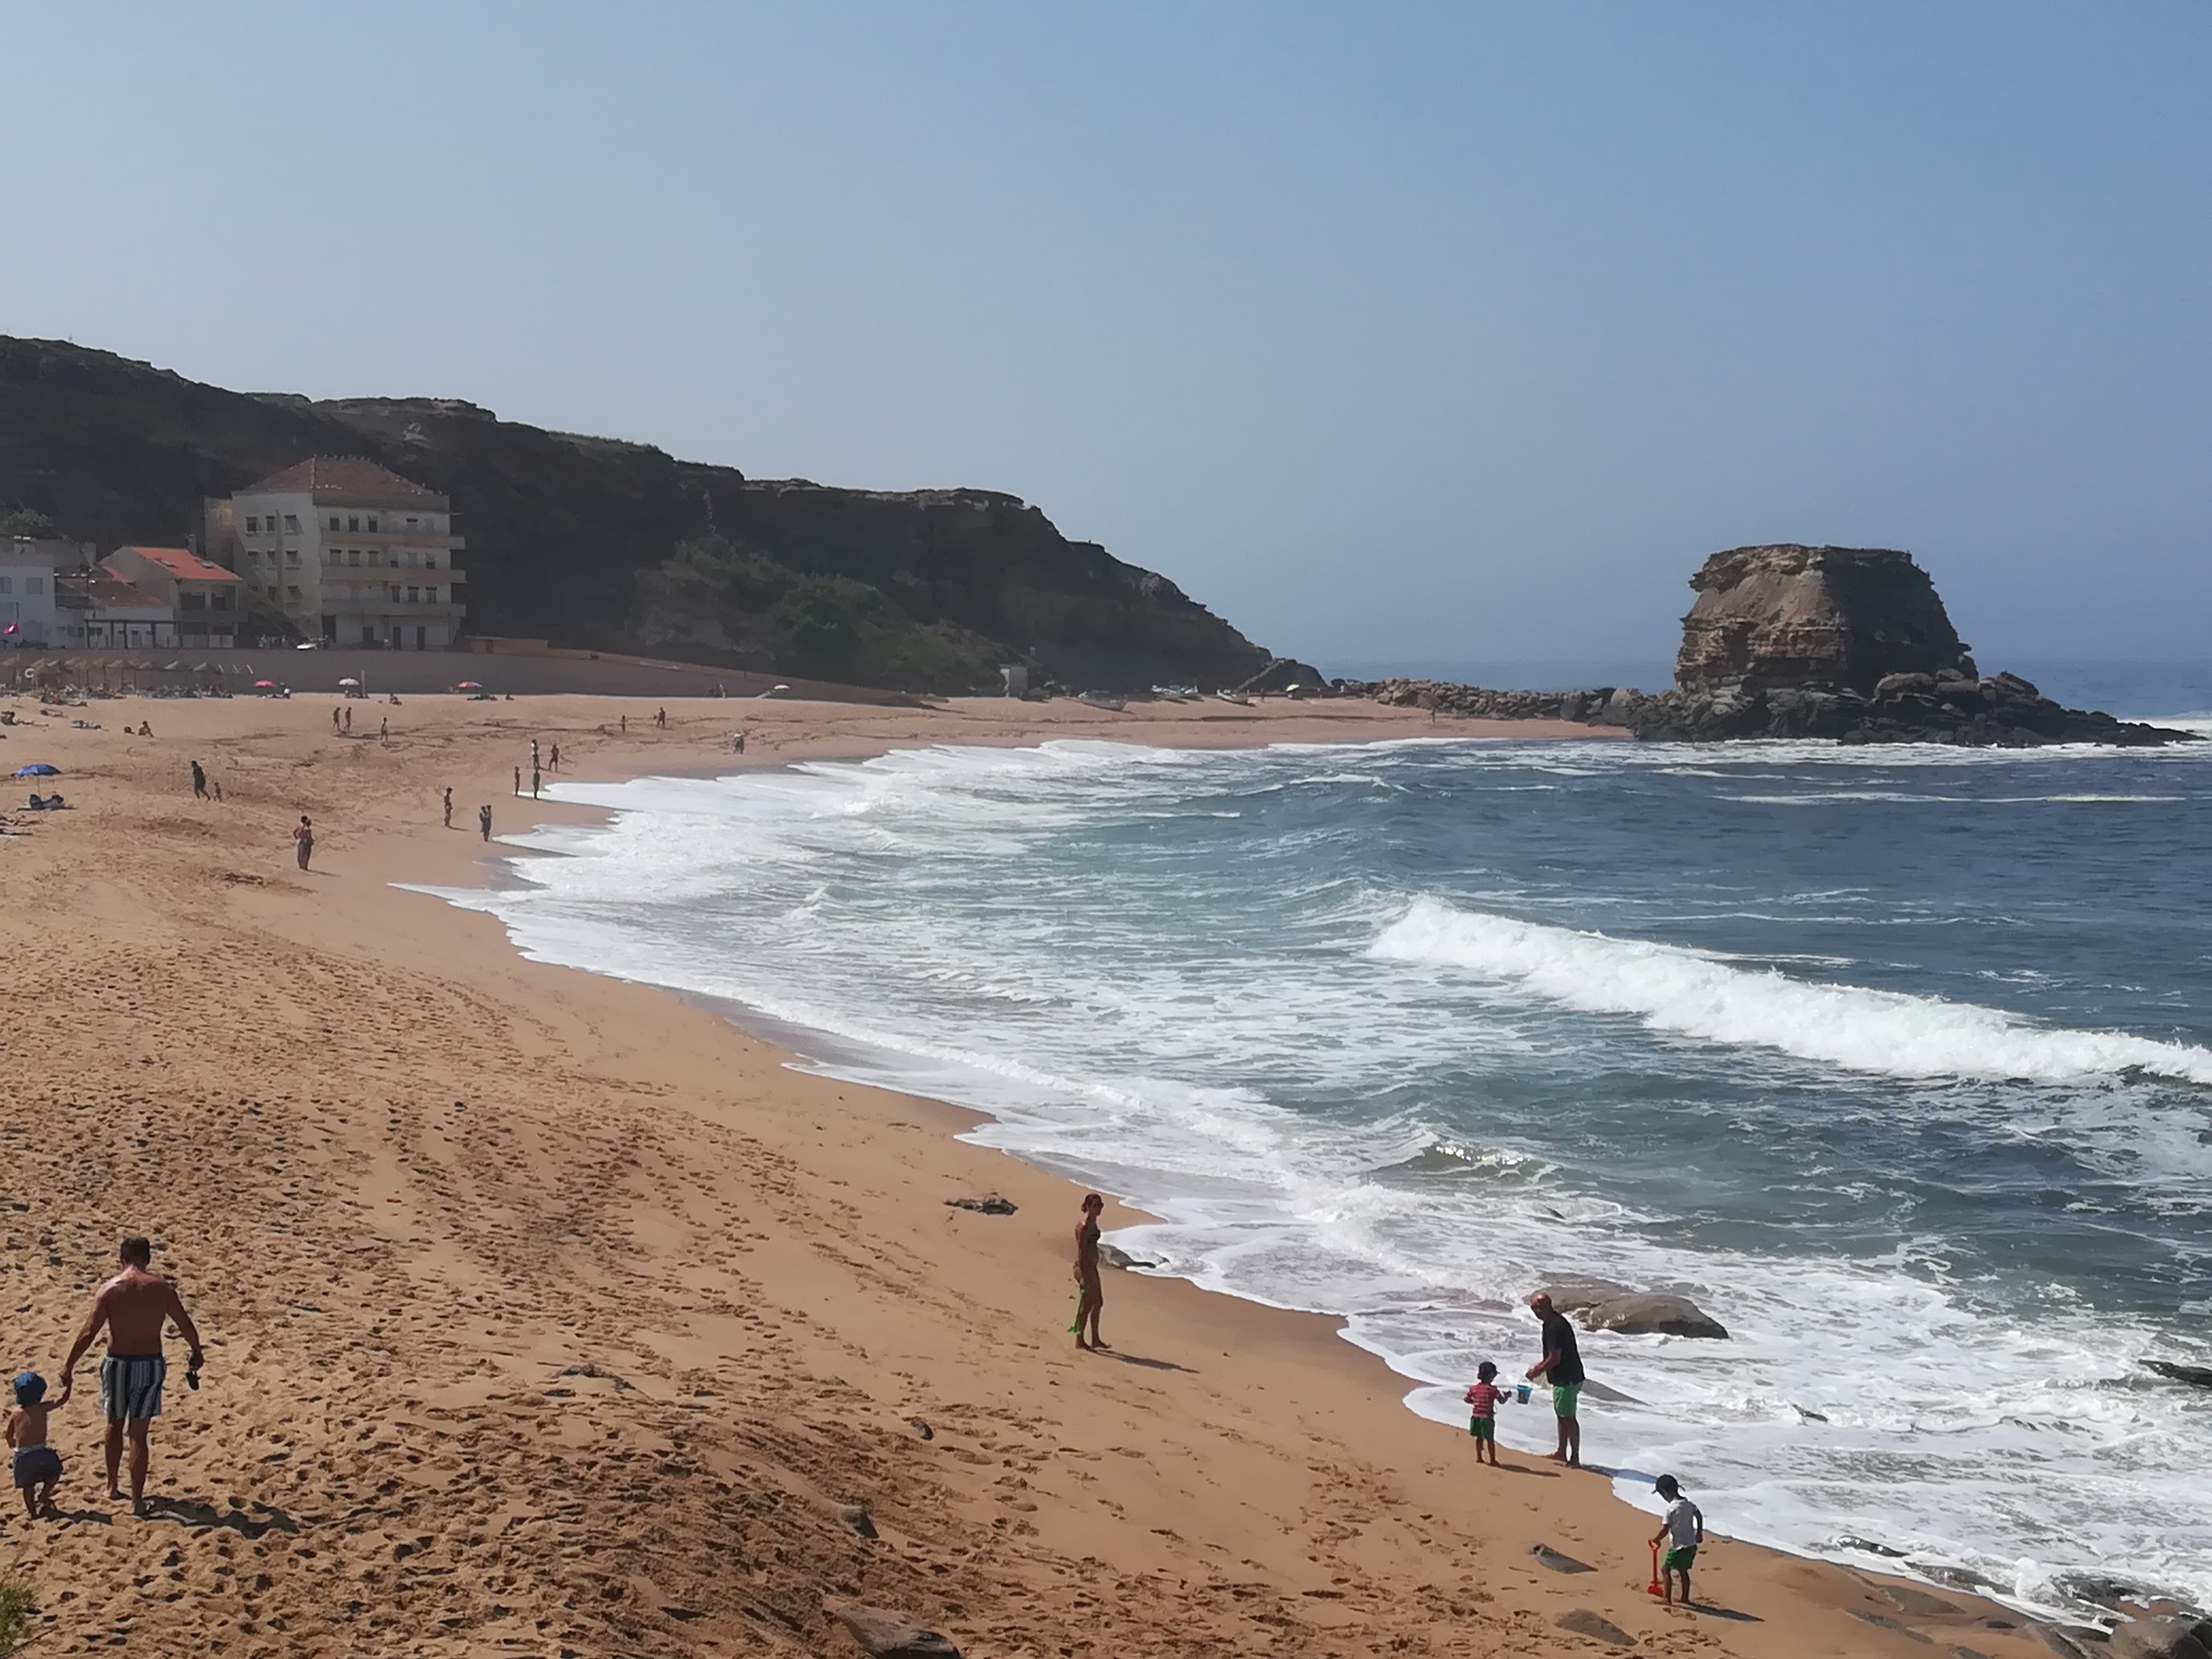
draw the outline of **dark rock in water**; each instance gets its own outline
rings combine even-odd
[[[2169,1378],[2202,1387],[2212,1388],[2212,1368],[2159,1360],[2148,1360],[2145,1362],[2148,1369]]]
[[[945,1200],[947,1206],[957,1207],[987,1215],[1011,1215],[1017,1212],[1017,1206],[1011,1201],[995,1194],[982,1198],[963,1197]]]
[[[1098,1248],[1101,1258],[1108,1266],[1124,1270],[1144,1268],[1156,1268],[1160,1266],[1158,1262],[1134,1256],[1119,1247],[1109,1243],[1101,1242]]]
[[[1545,1279],[1532,1294],[1548,1295],[1558,1312],[1573,1313],[1606,1301],[1634,1294],[1632,1288],[1612,1281],[1572,1274],[1561,1274]]]
[[[846,1603],[830,1610],[872,1659],[959,1659],[958,1650],[948,1638],[895,1610],[860,1603]]]
[[[1592,1610],[1578,1608],[1558,1615],[1553,1622],[1559,1628],[1615,1646],[1623,1647],[1633,1646],[1637,1638]]]
[[[2212,1659],[2212,1621],[2200,1621],[2184,1614],[2127,1620],[2112,1631],[2110,1644],[2112,1651],[2126,1659]]]
[[[1590,1572],[1595,1570],[1589,1565],[1540,1543],[1531,1547],[1530,1553],[1540,1565],[1554,1572],[1570,1575]]]
[[[1725,1328],[1684,1296],[1653,1293],[1618,1296],[1590,1304],[1581,1310],[1578,1316],[1587,1328],[1632,1334],[1663,1334],[1685,1337],[1724,1340],[1729,1335]]]
[[[1942,670],[1972,678],[1976,671],[1927,574],[1903,550],[1775,544],[1731,549],[1712,556],[1690,581],[1698,597],[1686,618],[1675,679],[1680,689],[1739,687],[1756,692],[1805,686],[1872,693],[1885,678],[1932,678]]]

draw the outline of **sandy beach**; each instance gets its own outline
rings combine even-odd
[[[787,1054],[671,994],[521,960],[495,922],[393,884],[465,885],[493,875],[475,817],[488,802],[495,835],[586,812],[512,795],[531,738],[562,749],[562,779],[735,769],[924,744],[1024,744],[1060,736],[1188,745],[1492,734],[1602,742],[1581,726],[1488,725],[1353,704],[1157,704],[1125,711],[982,700],[919,710],[777,702],[670,702],[562,698],[353,702],[353,736],[333,733],[331,701],[107,701],[49,714],[18,697],[0,760],[52,763],[71,811],[27,814],[18,781],[0,849],[8,968],[7,1368],[56,1372],[122,1233],[148,1231],[210,1340],[204,1388],[173,1383],[155,1436],[152,1519],[106,1498],[89,1375],[53,1430],[68,1466],[59,1523],[8,1515],[6,1553],[38,1586],[49,1651],[242,1656],[854,1654],[826,1607],[854,1600],[903,1610],[975,1656],[1476,1655],[1603,1651],[1614,1644],[1556,1621],[1587,1613],[1657,1655],[2049,1655],[2018,1614],[1729,1541],[1724,1513],[1697,1566],[1702,1613],[1665,1610],[1644,1592],[1652,1520],[1615,1500],[1606,1479],[1507,1452],[1503,1469],[1477,1468],[1466,1437],[1404,1410],[1402,1379],[1334,1336],[1334,1324],[1125,1273],[1108,1276],[1107,1355],[1079,1354],[1065,1334],[1078,1191],[1057,1177],[953,1139],[966,1113],[790,1070]],[[303,812],[316,821],[313,870],[294,868],[290,829]],[[995,1192],[1018,1212],[980,1215],[945,1201]],[[1609,1461],[1602,1403],[1592,1403],[1586,1453]],[[192,798],[192,760],[223,790],[221,804]],[[1591,1569],[1554,1571],[1537,1545]]]

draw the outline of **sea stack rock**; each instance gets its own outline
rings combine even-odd
[[[1981,676],[1928,576],[1904,550],[1778,544],[1732,549],[1713,555],[1690,580],[1698,596],[1684,622],[1675,688],[1656,696],[1609,695],[1603,719],[1648,740],[1709,741],[1753,738],[1832,739],[1846,743],[1923,742],[2021,747],[2060,743],[2145,745],[2196,740],[2189,732],[2120,721],[2106,713],[2065,708],[2016,674]]]
[[[1928,576],[1905,551],[1784,544],[1732,549],[1713,555],[1689,581],[1698,596],[1684,623],[1675,684],[1684,691],[1728,688],[1753,691],[1812,687],[1871,694],[1883,678],[1898,673],[1977,678],[1977,669]]]

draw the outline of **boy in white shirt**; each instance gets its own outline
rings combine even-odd
[[[1650,1541],[1655,1546],[1666,1540],[1668,1546],[1661,1563],[1661,1579],[1666,1605],[1674,1604],[1674,1583],[1679,1576],[1681,1603],[1691,1606],[1690,1573],[1698,1549],[1704,1540],[1703,1515],[1696,1504],[1680,1493],[1679,1484],[1673,1475],[1662,1475],[1655,1483],[1656,1491],[1668,1504],[1661,1527]]]

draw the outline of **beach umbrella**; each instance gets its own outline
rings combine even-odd
[[[48,763],[38,763],[17,768],[13,775],[18,778],[59,775],[59,769]]]
[[[341,678],[337,684],[342,687],[347,688],[358,687],[362,684],[359,678],[351,677]]]
[[[480,684],[472,680],[465,680],[457,684],[456,689],[465,690],[474,690],[483,689]]]
[[[256,680],[253,684],[255,690],[265,689],[271,690],[276,689],[276,682],[270,679],[264,678]]]

